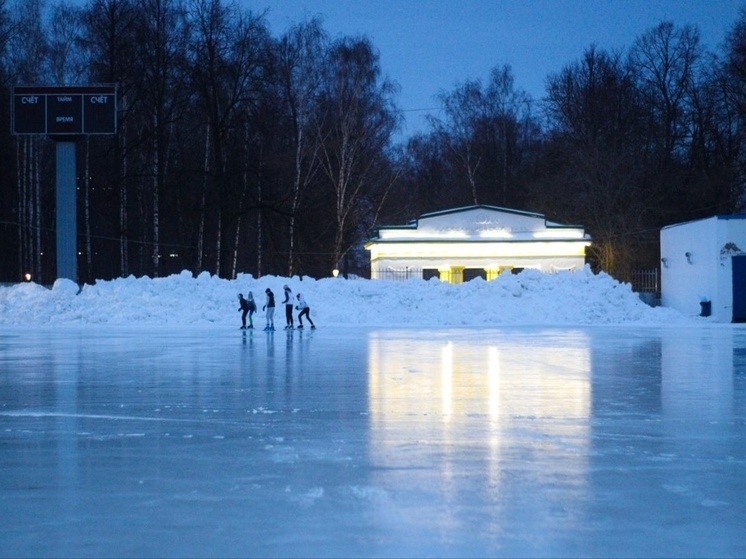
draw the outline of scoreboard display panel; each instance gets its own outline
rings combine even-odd
[[[12,94],[12,134],[78,135],[93,134],[115,134],[117,127],[117,98],[115,85],[93,85],[89,86],[14,86]]]

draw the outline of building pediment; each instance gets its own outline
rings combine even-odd
[[[481,205],[424,214],[405,226],[385,226],[379,228],[377,241],[439,241],[448,240],[483,241],[487,240],[516,241],[558,239],[587,239],[583,227],[563,225],[547,221],[543,215],[539,214]]]

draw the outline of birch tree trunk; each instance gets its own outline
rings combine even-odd
[[[128,190],[127,185],[128,163],[129,154],[126,146],[127,132],[127,123],[126,120],[122,128],[121,135],[117,140],[119,144],[122,155],[120,165],[120,206],[119,210],[120,226],[120,271],[123,278],[129,276],[129,257],[127,233],[128,229]],[[122,150],[122,142],[126,143]]]
[[[154,137],[153,154],[153,158],[151,166],[152,178],[152,186],[153,190],[152,197],[153,227],[152,231],[153,235],[152,260],[154,277],[159,277],[160,245],[159,200],[159,173],[160,153],[159,124],[157,114],[154,118],[154,124],[153,129],[155,132]]]
[[[18,172],[17,177],[18,199],[18,266],[21,277],[30,272],[33,279],[38,279],[33,277],[32,238],[30,233],[32,222],[32,193],[33,175],[31,151],[32,137],[24,136],[18,139],[16,145],[16,155]]]
[[[43,278],[42,262],[41,257],[42,253],[41,246],[42,218],[42,209],[40,156],[38,146],[38,141],[34,136],[30,140],[32,148],[32,159],[34,182],[34,189],[36,202],[35,205],[36,209],[34,223],[35,248],[34,252],[35,258],[34,276],[41,282]]]
[[[237,277],[237,266],[240,238],[240,234],[242,227],[244,215],[244,207],[246,196],[248,189],[248,167],[244,162],[242,177],[242,190],[239,205],[239,211],[234,242],[233,254],[231,272],[231,278],[234,279]],[[246,161],[246,156],[249,150],[249,134],[248,125],[244,129],[244,161]]]
[[[206,126],[203,168],[203,183],[199,209],[200,213],[200,217],[197,241],[197,272],[202,271],[204,250],[205,210],[206,212],[206,195],[208,186],[210,163],[210,142],[211,128],[209,122]]]
[[[302,158],[303,134],[302,126],[298,126],[296,138],[295,163],[295,172],[293,188],[293,197],[292,201],[289,228],[289,245],[288,268],[288,277],[292,277],[294,273],[295,242],[296,214],[299,205],[300,195],[300,185]]]
[[[86,136],[85,146],[84,167],[85,178],[84,181],[84,209],[85,231],[86,271],[86,276],[88,280],[92,280],[92,257],[91,234],[90,192],[90,136]]]
[[[24,143],[25,137],[17,136],[15,144],[16,150],[16,167],[17,171],[16,186],[18,193],[18,205],[17,209],[18,213],[17,228],[18,243],[17,250],[17,263],[19,272],[22,277],[23,273],[23,222],[22,218],[23,212],[22,186],[24,173],[23,160],[22,154],[24,147]]]
[[[263,244],[262,239],[263,235],[262,226],[263,228],[262,212],[258,210],[257,215],[256,227],[257,233],[257,277],[262,277],[262,269],[263,263],[262,256]],[[257,183],[257,196],[258,206],[261,208],[263,200],[262,184],[263,180],[263,146],[260,142],[259,151],[260,151],[259,168]]]
[[[216,258],[215,273],[218,277],[220,275],[221,267],[221,260],[222,238],[222,208],[218,207],[217,211],[218,213],[217,217],[216,232]]]

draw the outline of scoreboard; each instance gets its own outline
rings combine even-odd
[[[28,134],[63,135],[102,134],[115,134],[117,129],[117,104],[116,85],[107,84],[84,86],[14,86],[12,93],[12,133],[17,135]]]

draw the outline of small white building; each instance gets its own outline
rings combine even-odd
[[[582,268],[585,263],[585,249],[592,241],[581,226],[560,224],[548,221],[540,214],[482,205],[466,207],[424,214],[405,225],[380,227],[376,238],[371,239],[365,246],[371,253],[371,279],[402,279],[410,277],[428,278],[437,277],[443,281],[458,283],[479,276],[487,280],[494,279],[501,271],[530,268],[549,272]]]
[[[661,261],[661,304],[687,314],[711,315],[717,322],[746,322],[746,215],[724,215],[668,226],[662,229],[660,235]]]

